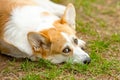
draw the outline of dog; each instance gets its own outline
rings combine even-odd
[[[56,64],[69,61],[69,59],[71,59],[73,63],[81,63],[83,64],[90,63],[91,60],[88,54],[81,48],[85,46],[85,42],[82,40],[77,38],[75,34],[76,34],[75,27],[75,20],[76,14],[75,9],[72,3],[70,3],[66,6],[61,5],[53,2],[49,0],[0,0],[0,49],[1,53],[7,55],[18,58],[27,58],[32,60],[33,61],[37,61],[41,58],[49,61],[52,63]]]

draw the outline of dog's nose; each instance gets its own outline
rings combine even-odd
[[[91,61],[92,60],[88,57],[82,62],[85,64],[89,64]]]

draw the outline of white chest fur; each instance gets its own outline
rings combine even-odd
[[[13,16],[11,16],[9,21],[6,25],[4,36],[4,39],[9,43],[13,45],[23,52],[24,52],[28,55],[31,56],[32,54],[32,50],[28,42],[27,37],[27,33],[33,31],[37,32],[38,31],[39,31],[53,27],[54,27],[53,25],[54,21],[58,20],[59,18],[51,13],[50,12],[49,10],[46,10],[42,8],[39,6],[40,7],[36,6],[25,6],[23,7],[19,8],[21,7],[19,7],[13,10],[11,14]],[[43,15],[43,12],[49,12],[50,14],[46,16],[47,15]]]

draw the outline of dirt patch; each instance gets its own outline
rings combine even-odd
[[[119,0],[92,0],[97,2],[93,3],[89,3],[97,10],[93,10],[93,12],[90,12],[94,14],[93,16],[86,15],[84,12],[81,8],[77,8],[77,20],[82,20],[86,23],[90,23],[90,27],[91,29],[96,31],[96,33],[100,36],[101,40],[106,41],[108,40],[109,41],[111,37],[111,35],[116,34],[120,34],[120,2]],[[25,59],[18,59],[8,56],[0,54],[0,80],[17,80],[26,75],[27,73],[28,75],[27,71],[21,70],[21,63],[25,62],[27,60]],[[119,80],[120,78],[120,72],[115,69],[115,67],[119,67],[119,63],[112,68],[111,69],[111,73],[95,74],[91,72],[82,73],[76,73],[78,74],[73,73],[65,72],[65,75],[62,72],[62,75],[57,76],[59,80],[60,79],[64,79],[64,75],[66,77],[67,74],[69,78],[69,76],[73,75],[73,78],[74,76],[76,80],[82,79],[85,80],[89,79],[98,80]],[[116,42],[112,41],[114,42],[111,42],[109,47],[108,50],[99,54],[102,54],[103,58],[107,59],[108,60],[112,60],[112,59],[116,60],[120,60],[120,43]],[[83,39],[84,40],[89,44],[89,41],[92,41],[97,40],[98,37],[85,33],[83,33],[78,31],[77,33],[78,37]],[[64,1],[60,0],[56,0],[59,1],[61,3],[66,4],[70,2],[70,1],[74,3],[76,2],[73,0],[68,0]],[[40,72],[38,71],[41,71],[45,72],[45,68],[43,66],[43,70],[41,69],[38,70],[37,68],[33,70],[33,72],[36,71],[36,74]],[[105,2],[103,4],[97,3],[100,1],[101,3],[101,1]],[[94,67],[96,68],[96,63]],[[79,1],[83,2],[81,0]],[[78,1],[80,0],[75,0]],[[86,2],[85,4],[87,4]],[[119,68],[118,70],[120,70]],[[46,76],[48,76],[47,74]],[[104,70],[104,67],[103,68]]]
[[[0,71],[1,71],[8,66],[8,63],[10,59],[10,57],[0,54]]]

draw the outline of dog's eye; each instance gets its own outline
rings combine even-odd
[[[72,50],[68,47],[64,48],[66,49],[63,49],[64,54],[65,53],[68,53]]]
[[[78,39],[74,39],[74,42],[77,46],[78,44]]]

